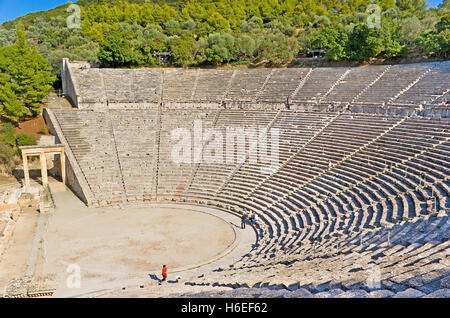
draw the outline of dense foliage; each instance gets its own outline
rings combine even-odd
[[[297,56],[306,54],[313,49],[325,50],[325,58],[333,61],[350,60],[368,60],[375,57],[390,58],[405,56],[427,55],[449,57],[449,0],[445,0],[438,8],[429,8],[425,0],[285,0],[78,0],[81,22],[79,27],[73,28],[68,24],[77,12],[67,4],[48,11],[29,14],[14,21],[5,23],[0,28],[0,47],[12,45],[17,37],[14,30],[19,20],[25,25],[29,43],[38,46],[40,53],[49,61],[54,75],[58,75],[61,58],[67,57],[73,60],[85,60],[111,67],[122,67],[159,66],[160,60],[154,53],[161,52],[171,52],[169,63],[175,66],[188,66],[209,64],[216,65],[224,63],[241,64],[255,63],[281,65],[292,62]],[[11,86],[0,92],[9,108],[19,109],[9,94]],[[1,86],[12,81],[3,74],[0,78]]]
[[[16,31],[16,36],[17,40],[13,45],[0,48],[0,116],[16,120],[34,116],[39,113],[42,100],[48,93],[55,78],[51,74],[51,70],[47,63],[47,60],[39,54],[36,47],[31,49],[27,43],[25,30],[23,24],[18,24]]]
[[[104,66],[121,67],[157,66],[160,61],[155,52],[171,52],[169,63],[175,66],[232,63],[263,63],[278,65],[289,63],[300,54],[307,54],[310,49],[323,49],[327,59],[335,61],[346,60],[366,60],[376,57],[386,58],[422,54],[447,57],[449,52],[449,0],[445,0],[438,8],[429,8],[425,0],[324,0],[320,1],[306,0],[177,0],[167,1],[131,0],[127,1],[119,0],[81,0],[76,3],[81,7],[81,28],[69,28],[67,22],[75,14],[66,4],[45,12],[30,14],[15,21],[4,23],[0,29],[0,46],[11,45],[15,38],[13,29],[18,20],[26,24],[29,41],[39,46],[39,51],[48,59],[55,75],[59,70],[59,63],[62,57],[99,63]],[[0,81],[4,83],[9,79],[2,77]]]
[[[16,127],[10,122],[6,123],[0,124],[0,164],[3,165],[12,163],[12,159],[16,156],[20,154],[20,149],[17,147],[32,145],[36,144],[36,140],[33,136],[26,134],[19,134],[15,135]]]

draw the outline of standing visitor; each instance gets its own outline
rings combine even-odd
[[[247,216],[246,212],[244,212],[241,218],[241,229],[245,229],[245,227],[247,220]]]
[[[166,281],[167,277],[167,269],[166,265],[163,265],[162,271],[162,275],[163,277],[162,281]]]

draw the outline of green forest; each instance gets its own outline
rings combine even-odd
[[[80,28],[69,28],[66,21],[77,12],[68,9],[67,4],[48,11],[30,14],[11,22],[4,23],[0,29],[0,46],[10,46],[15,40],[15,27],[20,20],[25,25],[29,43],[38,47],[39,51],[49,62],[56,76],[61,58],[66,57],[75,60],[85,60],[109,67],[158,67],[159,59],[155,57],[155,52],[171,52],[170,65],[179,67],[207,65],[260,63],[264,65],[285,65],[294,61],[297,56],[306,55],[310,49],[321,49],[325,51],[325,58],[332,61],[351,60],[365,61],[375,58],[392,58],[417,54],[447,58],[449,51],[450,27],[449,0],[445,0],[440,7],[427,9],[427,0],[324,0],[320,1],[306,0],[192,0],[152,1],[146,0],[122,1],[98,0],[76,2],[80,7]]]
[[[61,59],[66,57],[72,60],[88,61],[102,67],[160,67],[160,60],[155,53],[171,52],[166,65],[179,67],[254,64],[266,66],[299,65],[297,58],[308,54],[309,50],[322,50],[326,61],[369,61],[373,59],[393,60],[399,57],[407,58],[412,56],[448,58],[450,33],[450,1],[446,0],[437,8],[429,8],[426,0],[246,0],[129,0],[79,0],[74,7],[71,3],[46,11],[28,14],[13,21],[3,23],[0,27],[0,116],[15,120],[33,117],[39,112],[40,103],[52,86],[57,87]]]

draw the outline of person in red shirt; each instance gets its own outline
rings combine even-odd
[[[167,269],[166,265],[163,265],[162,271],[162,275],[163,277],[162,281],[165,281],[167,278]]]

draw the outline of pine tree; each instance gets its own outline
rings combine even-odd
[[[18,98],[15,92],[15,84],[11,82],[11,78],[8,74],[0,73],[0,115],[8,118],[13,120],[17,120],[31,114],[29,111]]]
[[[1,92],[0,101],[3,105],[0,111],[4,115],[16,119],[23,119],[28,116],[34,116],[39,114],[41,102],[48,93],[51,88],[51,84],[55,81],[55,77],[51,75],[51,69],[48,64],[46,59],[39,54],[36,47],[31,49],[27,43],[25,29],[22,23],[19,23],[16,29],[16,33],[17,41],[12,46],[6,47],[0,49],[0,73],[3,73],[2,78],[3,83]]]

